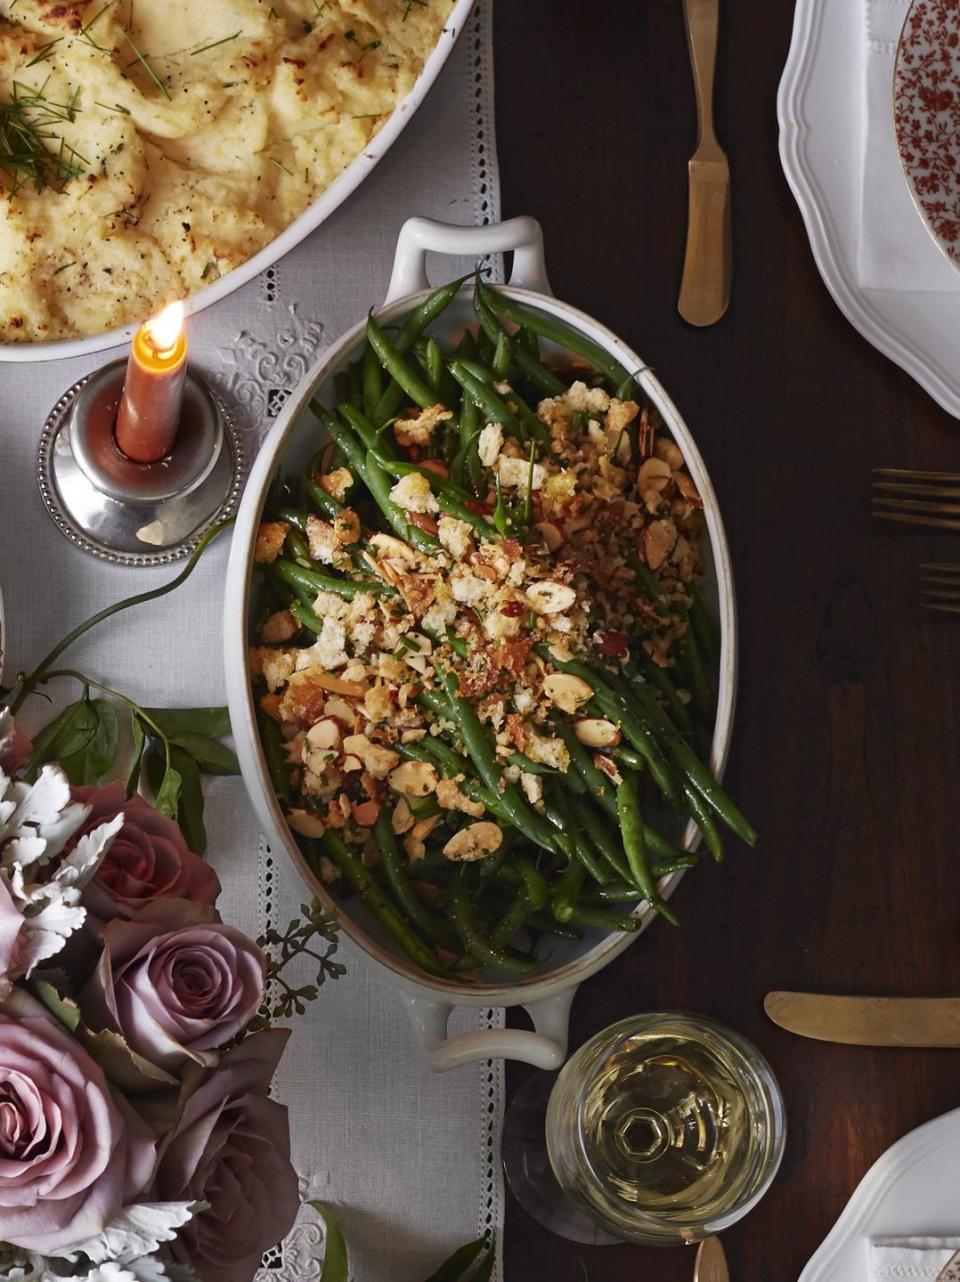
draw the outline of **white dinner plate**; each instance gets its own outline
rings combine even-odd
[[[860,217],[860,127],[862,84],[863,9],[856,0],[797,0],[792,41],[778,96],[781,162],[805,221],[816,263],[830,292],[848,319],[872,344],[910,373],[950,413],[960,418],[960,292],[896,292],[862,288],[858,280],[857,251]]]
[[[898,1141],[879,1158],[864,1177],[831,1232],[805,1268],[798,1282],[869,1282],[867,1242],[870,1237],[952,1237],[960,1233],[960,1108],[917,1128]]]

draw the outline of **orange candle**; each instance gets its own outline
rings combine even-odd
[[[115,432],[117,444],[124,455],[136,462],[145,464],[158,462],[170,453],[175,442],[180,421],[186,366],[187,349],[183,302],[171,303],[157,316],[143,323],[135,334],[127,367]]]

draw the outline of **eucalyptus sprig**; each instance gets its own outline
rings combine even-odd
[[[115,705],[106,698],[91,698],[91,690],[109,696],[127,708],[133,752],[126,785],[128,796],[137,791],[144,773],[158,811],[177,821],[191,849],[202,855],[206,849],[201,775],[232,775],[240,772],[236,756],[220,739],[231,732],[226,708],[146,708],[122,693],[75,669],[53,667],[57,660],[71,644],[97,624],[133,606],[161,597],[176,589],[190,576],[204,550],[231,521],[215,526],[203,536],[184,569],[165,585],[112,604],[77,627],[55,646],[31,673],[20,675],[11,691],[0,693],[0,707],[17,713],[28,696],[45,684],[61,677],[76,680],[84,687],[80,698],[66,707],[37,734],[27,769],[28,778],[34,778],[44,762],[58,760],[73,785],[101,783],[114,772],[120,750],[120,719]]]
[[[301,904],[302,918],[294,918],[282,932],[275,928],[270,929],[256,941],[267,956],[265,998],[258,1017],[265,1024],[303,1014],[307,1003],[317,997],[319,988],[326,980],[339,978],[346,970],[345,965],[333,960],[338,941],[337,929],[334,921],[316,900],[312,905]],[[287,978],[284,973],[288,966],[297,959],[311,958],[317,968],[311,982],[298,986]],[[327,946],[322,952],[318,950],[322,939]]]

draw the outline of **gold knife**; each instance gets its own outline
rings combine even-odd
[[[693,1282],[730,1282],[729,1273],[723,1247],[718,1237],[713,1236],[705,1239],[700,1243],[695,1263],[695,1269]]]
[[[878,1046],[960,1048],[960,998],[913,998],[832,996],[781,991],[769,992],[764,1001],[764,1010],[773,1022],[790,1032],[813,1039],[848,1044]]]
[[[732,266],[730,203],[730,177],[728,160],[715,135],[713,120],[713,91],[719,16],[719,0],[684,0],[684,12],[697,102],[699,133],[697,149],[688,164],[689,193],[687,242],[678,306],[679,314],[693,326],[707,326],[719,320],[727,309],[730,293]]]

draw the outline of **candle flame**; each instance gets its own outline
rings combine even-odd
[[[176,346],[184,325],[185,310],[183,301],[175,301],[162,310],[159,314],[144,323],[145,336],[158,356],[169,354]]]

